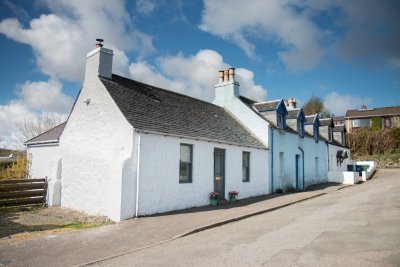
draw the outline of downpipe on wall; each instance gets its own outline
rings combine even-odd
[[[302,177],[303,191],[305,188],[305,170],[304,168],[305,164],[305,160],[304,156],[305,154],[303,149],[299,146],[298,145],[298,149],[301,151],[302,155]]]
[[[274,152],[273,154],[274,148],[274,139],[273,141],[274,133],[273,128],[270,126],[269,126],[271,130],[271,193],[275,192],[274,191]]]
[[[139,205],[139,193],[140,175],[140,160],[141,142],[141,134],[139,130],[138,134],[137,149],[137,156],[136,175],[136,194],[135,217],[138,217]]]

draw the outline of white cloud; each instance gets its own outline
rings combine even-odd
[[[363,98],[354,96],[347,94],[342,95],[334,91],[333,91],[325,97],[324,102],[325,107],[330,110],[330,111],[336,115],[344,115],[347,110],[361,108],[361,105],[364,104],[368,106],[372,102],[372,98]]]
[[[136,8],[138,12],[144,15],[149,15],[153,12],[156,7],[155,3],[149,0],[137,0],[136,3]]]
[[[319,63],[323,55],[323,50],[317,42],[320,35],[319,29],[311,22],[306,13],[301,13],[292,5],[287,1],[274,0],[266,1],[247,1],[237,0],[221,1],[205,0],[205,7],[200,28],[205,31],[231,41],[235,43],[244,50],[249,57],[256,58],[256,47],[251,40],[254,38],[279,43],[283,50],[279,52],[279,56],[288,68],[294,71],[300,71],[312,69]]]
[[[43,114],[44,113],[49,113],[55,116],[58,116],[65,120],[72,106],[73,102],[72,98],[62,93],[62,86],[60,82],[55,80],[48,80],[50,81],[32,82],[28,81],[21,85],[17,85],[16,92],[18,98],[12,100],[8,103],[4,105],[0,105],[0,136],[2,136],[2,140],[0,142],[0,147],[18,148],[17,123],[32,119],[35,113]]]
[[[66,0],[56,1],[45,1],[51,10],[51,14],[43,14],[38,18],[31,20],[26,28],[15,18],[5,19],[0,22],[0,33],[4,34],[9,38],[21,43],[30,45],[34,51],[37,65],[42,72],[53,78],[74,81],[79,81],[83,79],[84,67],[84,59],[87,52],[94,48],[95,38],[104,38],[107,47],[114,48],[119,47],[116,51],[115,65],[128,67],[126,52],[134,50],[141,55],[154,51],[151,37],[135,29],[122,1],[109,1],[105,0],[91,1]],[[123,60],[122,64],[117,60]]]
[[[130,74],[133,79],[181,93],[189,95],[207,101],[212,101],[214,97],[214,86],[218,81],[218,71],[227,68],[229,65],[223,61],[222,55],[212,50],[201,50],[195,55],[187,57],[182,55],[162,57],[158,59],[157,66],[153,66],[145,62],[139,62],[131,64],[129,70]],[[239,68],[236,73],[240,86],[241,94],[256,100],[264,100],[267,95],[267,90],[260,85],[255,84],[254,79],[254,73],[248,69]]]
[[[17,94],[20,98],[18,101],[25,105],[28,109],[35,110],[43,110],[51,112],[65,113],[68,112],[73,103],[73,99],[69,96],[65,95],[62,91],[62,84],[58,81],[52,79],[46,82],[42,81],[40,82],[35,82],[27,81],[21,85],[17,85]]]

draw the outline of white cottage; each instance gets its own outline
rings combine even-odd
[[[57,161],[57,167],[39,175],[53,177],[57,183],[52,192],[55,205],[60,198],[61,205],[94,214],[104,215],[116,221],[133,217],[207,205],[210,191],[218,191],[221,198],[228,198],[228,191],[240,191],[240,198],[268,194],[277,190],[304,189],[309,185],[328,181],[328,172],[335,167],[332,154],[345,151],[343,146],[333,139],[334,135],[331,124],[324,122],[321,136],[319,115],[305,116],[302,109],[296,109],[295,100],[290,98],[287,108],[283,99],[258,103],[240,95],[239,84],[235,79],[235,68],[219,71],[219,81],[215,86],[215,97],[213,104],[112,74],[113,51],[105,48],[99,43],[97,48],[87,55],[86,63],[85,80],[67,122],[54,131],[58,132],[59,141],[52,143],[50,132],[28,143],[28,149],[32,155],[32,169],[40,160],[40,155],[47,155],[47,165],[53,165],[52,161]],[[47,154],[45,147],[54,145],[56,149]],[[41,151],[35,153],[35,146]]]
[[[240,198],[266,194],[269,192],[269,162],[267,146],[257,135],[248,130],[226,110],[213,104],[112,74],[112,63],[113,51],[100,46],[87,55],[85,80],[60,140],[60,147],[62,162],[62,198],[61,205],[91,213],[105,215],[116,221],[138,216],[164,212],[208,204],[210,191],[218,191],[222,198],[227,198],[229,190],[240,191]]]

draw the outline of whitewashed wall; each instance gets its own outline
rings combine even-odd
[[[296,154],[300,155],[299,164],[299,180],[298,184],[300,189],[303,188],[303,155],[299,147],[304,150],[304,183],[306,187],[312,184],[315,184],[327,182],[327,166],[326,145],[324,141],[315,142],[313,138],[307,137],[301,138],[296,134],[274,130],[274,136],[273,153],[274,157],[273,164],[274,164],[273,168],[274,190],[279,189],[285,190],[289,188],[296,188]],[[283,152],[284,158],[284,166],[281,168],[280,153]],[[315,158],[319,158],[318,176],[316,172]],[[283,176],[281,171],[281,170],[283,170]]]
[[[60,140],[60,147],[63,168],[62,179],[62,206],[68,207],[94,214],[105,215],[116,221],[134,216],[134,211],[135,157],[134,143],[135,139],[133,128],[126,120],[101,82],[97,77],[85,78],[84,85],[74,107]],[[89,105],[83,102],[90,99]]]
[[[28,158],[30,162],[30,168],[29,166],[30,174],[30,178],[43,178],[48,177],[48,179],[55,179],[57,176],[57,174],[61,157],[58,144],[54,144],[52,145],[29,145],[27,150]]]
[[[304,143],[306,148],[305,151],[305,174],[306,180],[305,178],[306,187],[310,185],[328,182],[328,177],[327,148],[326,142],[321,140],[315,142],[314,138],[304,137]],[[317,175],[315,160],[317,156],[319,159],[319,170]]]
[[[334,145],[330,144],[329,145],[329,171],[337,172],[346,171],[347,171],[347,165],[350,164],[351,164],[351,158],[350,149]],[[338,163],[337,162],[336,155],[338,150],[342,150],[347,151],[348,157],[348,158],[343,161],[341,165]]]
[[[296,154],[300,155],[299,166],[299,188],[302,188],[303,175],[302,168],[302,153],[298,148],[299,146],[303,148],[303,139],[296,134],[292,134],[287,132],[280,131],[276,129],[273,129],[273,142],[274,140],[273,149],[273,153],[274,157],[273,164],[273,184],[274,190],[280,189],[285,190],[289,188],[296,188],[296,169],[295,160]],[[281,162],[280,153],[283,153],[283,166],[281,166]]]
[[[239,198],[247,197],[266,194],[269,192],[269,168],[268,151],[266,150],[227,145],[189,139],[149,134],[142,134],[141,135],[139,202],[139,215],[145,215],[181,209],[209,204],[209,194],[214,188],[214,160],[213,158],[214,148],[218,148],[225,149],[225,188],[226,198],[228,198],[228,192],[234,190],[239,192]],[[180,148],[180,143],[193,144],[193,170],[192,183],[179,183],[179,170]],[[250,182],[242,182],[242,151],[250,151]]]
[[[261,116],[257,114],[252,110],[237,97],[231,92],[235,91],[239,91],[239,84],[229,83],[228,84],[216,85],[216,96],[213,102],[213,104],[223,107],[228,111],[240,122],[244,125],[266,146],[268,146],[268,142],[269,124]]]

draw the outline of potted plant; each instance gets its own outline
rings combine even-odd
[[[219,193],[214,191],[213,190],[210,194],[209,199],[210,197],[210,204],[211,206],[215,206],[218,205],[218,199]]]
[[[240,192],[234,191],[230,191],[229,194],[229,202],[234,203],[232,202],[236,202],[238,200],[237,197],[239,193]]]

